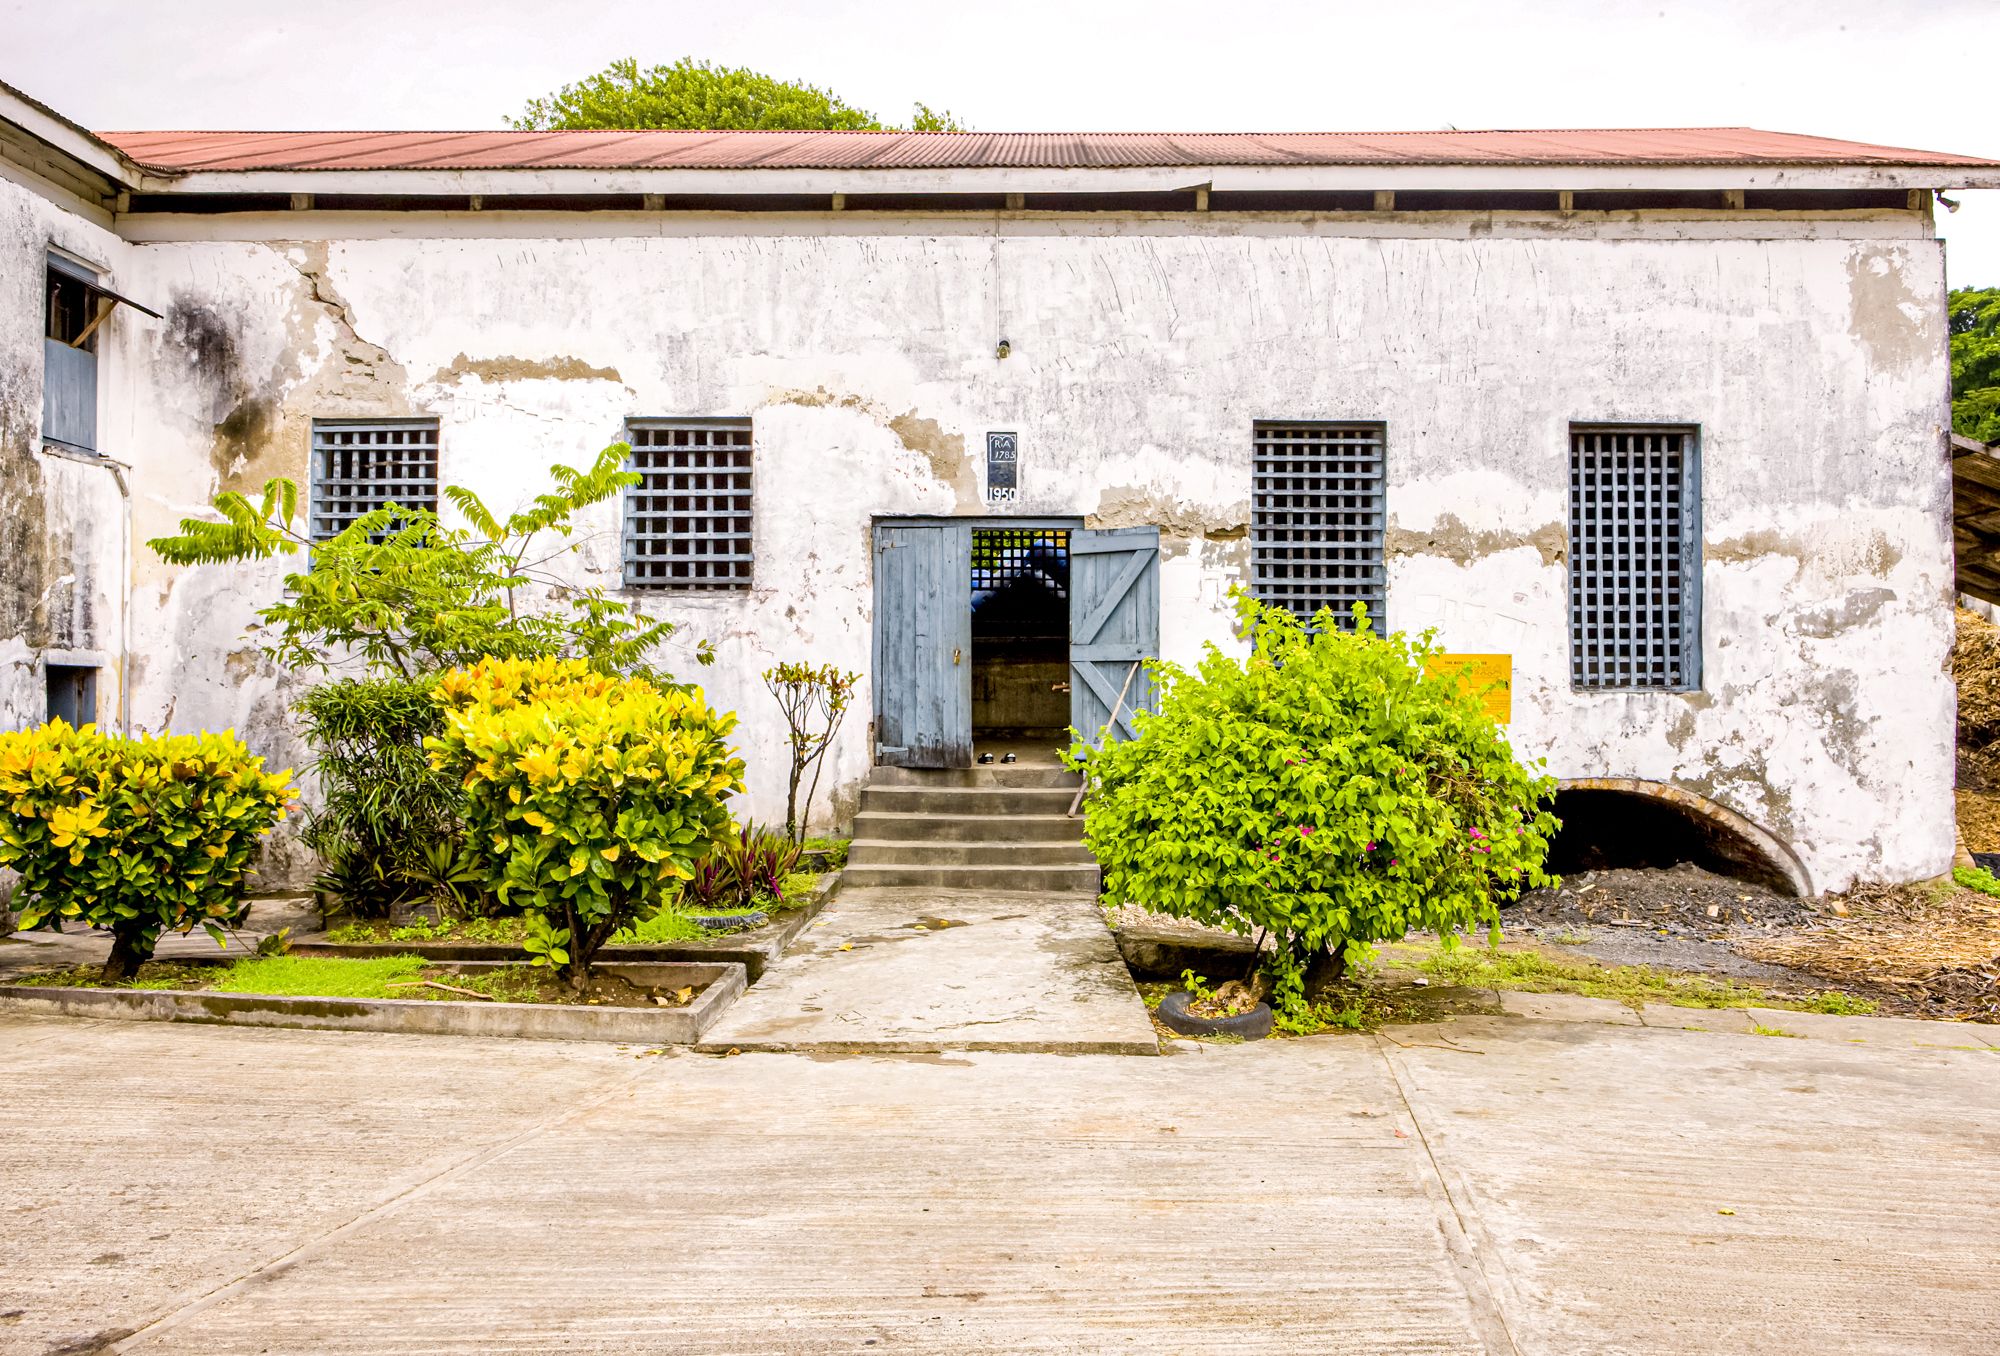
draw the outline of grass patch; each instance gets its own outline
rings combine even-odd
[[[519,916],[438,920],[415,918],[394,926],[383,920],[358,920],[327,930],[326,941],[340,944],[443,941],[518,944],[526,937],[526,921]]]
[[[1963,866],[1953,868],[1952,879],[1959,885],[1990,897],[2000,898],[2000,880],[1984,868]]]
[[[64,970],[25,975],[3,981],[8,984],[27,987],[104,988],[162,991],[197,989],[219,973],[218,967],[190,965],[174,962],[150,961],[142,965],[132,980],[107,986],[101,979],[102,966],[96,963],[81,964]]]
[[[1448,984],[1545,993],[1568,993],[1615,1000],[1637,1010],[1648,1002],[1707,1009],[1741,1008],[1752,1006],[1853,1015],[1873,1013],[1879,1005],[1873,1000],[1841,992],[1827,992],[1803,999],[1773,995],[1756,984],[1703,974],[1661,970],[1646,966],[1604,966],[1582,958],[1553,956],[1537,950],[1463,946],[1447,949],[1435,943],[1417,950],[1416,968]],[[1408,954],[1410,947],[1383,949]]]
[[[412,955],[359,959],[283,955],[242,960],[225,970],[212,986],[216,991],[284,996],[375,998],[403,996],[386,988],[388,980],[414,978],[428,963],[421,957]]]
[[[1879,1009],[1879,1003],[1875,1000],[1839,991],[1828,991],[1817,995],[1810,1000],[1788,1004],[1796,1010],[1837,1015],[1871,1015]]]
[[[1792,1032],[1778,1028],[1752,1022],[1752,1033],[1760,1036],[1790,1038],[1801,1038],[1799,1033]]]
[[[845,866],[851,840],[842,838],[822,837],[807,837],[801,844],[802,850],[824,852],[829,869],[838,870]]]

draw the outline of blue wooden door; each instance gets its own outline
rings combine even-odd
[[[874,682],[877,761],[894,766],[938,768],[969,767],[972,757],[971,676],[971,529],[964,525],[878,525],[875,550]]]
[[[1140,664],[1159,655],[1159,530],[1155,527],[1135,528],[1073,531],[1070,536],[1070,641],[1072,722],[1080,737],[1095,745],[1102,737],[1130,738],[1135,736],[1131,713],[1152,708],[1152,680]]]

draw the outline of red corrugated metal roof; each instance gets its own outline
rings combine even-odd
[[[686,169],[1132,168],[1190,166],[1484,165],[1729,165],[1997,167],[2000,161],[1745,128],[1345,133],[958,133],[763,131],[347,132],[111,132],[98,134],[142,165],[170,172],[267,170]]]

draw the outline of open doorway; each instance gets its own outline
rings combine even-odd
[[[1058,750],[1066,746],[1071,715],[1070,676],[1070,533],[1060,528],[978,528],[972,532],[971,587],[972,728],[975,760],[1013,758],[1024,763],[1054,763]]]

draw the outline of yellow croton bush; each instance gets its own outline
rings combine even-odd
[[[725,800],[743,790],[743,764],[727,741],[737,718],[710,708],[699,688],[662,688],[642,678],[604,675],[579,659],[490,659],[443,674],[435,691],[444,708],[444,733],[427,741],[434,762],[461,775],[466,792],[467,844],[494,893],[529,916],[529,950],[581,988],[597,951],[615,931],[653,916],[676,897],[680,883],[731,827]]]
[[[21,926],[32,929],[68,919],[112,931],[114,944],[103,977],[114,982],[128,978],[152,953],[160,933],[204,927],[219,940],[245,916],[244,879],[261,837],[283,818],[295,794],[288,772],[269,773],[233,733],[123,737],[56,721],[32,730],[0,733],[0,863],[21,873],[17,904]]]

